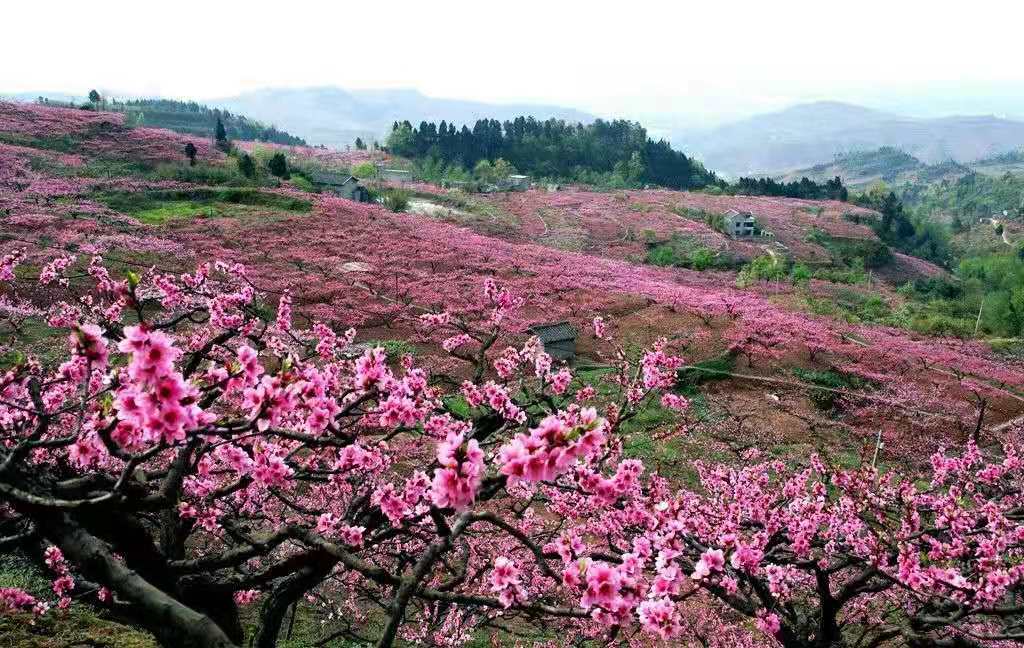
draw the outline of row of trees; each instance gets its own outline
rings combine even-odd
[[[829,200],[848,201],[849,194],[840,176],[820,184],[805,177],[798,181],[782,182],[766,177],[757,178],[749,177],[742,177],[737,181],[729,186],[730,192],[738,194],[796,198],[816,200]]]
[[[943,266],[949,266],[952,261],[952,256],[949,243],[949,232],[941,225],[925,217],[915,216],[906,209],[902,200],[884,186],[880,185],[855,197],[853,203],[876,210],[882,215],[881,219],[871,224],[877,235],[886,243],[896,249]]]
[[[479,120],[470,128],[443,121],[439,124],[423,121],[417,128],[407,121],[395,122],[386,146],[394,154],[421,160],[432,159],[452,168],[472,169],[481,161],[503,159],[524,173],[539,177],[573,180],[591,180],[598,176],[630,185],[649,184],[680,189],[697,188],[716,183],[718,179],[698,162],[675,150],[665,140],[655,141],[648,137],[645,129],[637,123],[624,120],[606,121],[600,119],[590,124],[571,123],[556,119],[540,121],[532,117],[519,117],[514,120],[502,122],[492,119]]]

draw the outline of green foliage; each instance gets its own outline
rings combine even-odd
[[[416,346],[406,340],[373,340],[367,341],[367,345],[380,346],[384,348],[387,354],[388,358],[399,358],[405,355],[414,355],[416,352]]]
[[[287,160],[284,154],[279,151],[272,156],[267,164],[267,167],[270,173],[275,176],[284,179],[289,179],[290,177]]]
[[[290,179],[292,183],[296,188],[306,192],[314,193],[315,188],[311,181],[306,176],[299,174],[292,174]]]
[[[993,175],[971,172],[953,181],[946,181],[918,184],[904,188],[902,195],[903,201],[912,206],[918,214],[952,214],[960,217],[962,224],[976,223],[979,218],[985,218],[1009,209],[1011,217],[1021,217],[1021,197],[1024,193],[1024,176],[1011,174]]]
[[[134,216],[152,210],[158,210],[174,204],[169,213],[180,213],[186,203],[196,208],[217,203],[262,207],[273,210],[297,213],[307,213],[313,208],[311,202],[278,194],[270,193],[248,188],[211,188],[183,190],[161,190],[137,192],[104,192],[93,194],[91,198],[115,210]]]
[[[898,325],[892,318],[893,313],[888,303],[878,294],[849,289],[836,289],[826,297],[805,296],[805,302],[809,310],[815,314],[828,316],[852,323],[864,323]]]
[[[697,363],[688,368],[681,369],[677,372],[676,389],[687,394],[696,394],[696,388],[707,382],[727,379],[734,370],[736,359],[734,355],[728,353]]]
[[[151,636],[139,630],[117,623],[85,603],[74,601],[68,610],[54,609],[40,617],[34,618],[29,614],[0,614],[0,636],[2,645],[21,648],[52,648],[60,646],[103,646],[107,648],[156,648],[157,644]],[[44,599],[52,597],[49,579],[19,551],[0,554],[0,588],[14,587],[19,588]]]
[[[635,186],[642,183],[677,188],[695,188],[717,183],[718,179],[698,162],[671,148],[667,141],[653,141],[639,124],[623,120],[611,121],[597,120],[591,124],[573,124],[554,119],[541,122],[532,118],[520,117],[510,121],[480,120],[470,129],[467,125],[458,130],[454,124],[422,122],[417,129],[407,121],[394,123],[386,144],[390,152],[419,161],[429,158],[440,160],[447,167],[476,168],[482,160],[489,163],[479,170],[487,177],[494,177],[493,167],[499,159],[507,161],[511,166],[535,177],[586,183],[610,188]]]
[[[237,163],[239,171],[245,178],[254,178],[256,174],[256,166],[251,156],[246,153],[242,153],[237,159]]]
[[[951,259],[948,230],[933,221],[920,217],[912,217],[905,211],[903,202],[883,184],[878,184],[865,193],[855,197],[854,202],[859,205],[874,209],[882,214],[882,218],[872,223],[873,228],[882,241],[905,253],[920,257],[941,265],[948,265]],[[877,267],[871,259],[865,257],[866,267]],[[888,261],[880,258],[881,263]]]
[[[851,285],[856,284],[863,284],[867,282],[869,277],[864,265],[864,260],[860,257],[853,257],[846,266],[819,268],[813,271],[813,278],[834,283]]]
[[[793,285],[798,286],[808,286],[813,275],[811,269],[803,263],[797,263],[792,267],[790,274],[790,280]]]
[[[981,323],[984,332],[997,335],[1017,337],[1024,336],[1024,263],[1017,254],[1006,254],[969,258],[961,262],[958,274],[964,282],[966,291],[977,294],[983,302]]]
[[[765,255],[756,258],[742,267],[737,276],[736,283],[738,287],[746,287],[758,281],[765,280],[782,280],[787,278],[789,272],[786,260],[778,255]]]
[[[220,150],[226,153],[231,150],[231,145],[228,139],[226,131],[220,116],[217,114],[214,132],[215,146]]]
[[[366,161],[368,162],[362,162],[355,165],[351,168],[351,174],[360,179],[371,179],[377,177],[377,167],[372,162]]]
[[[237,165],[215,164],[204,162],[199,162],[195,165],[169,163],[160,165],[149,175],[155,179],[174,180],[185,183],[205,185],[244,186],[258,185],[264,182],[258,177],[248,178],[242,174]]]
[[[809,199],[826,199],[844,201],[848,200],[848,192],[840,177],[837,176],[833,179],[820,184],[805,177],[798,181],[782,182],[766,177],[756,178],[741,177],[736,183],[729,185],[726,189],[729,193],[747,195],[760,195]]]
[[[813,404],[818,408],[825,411],[834,411],[843,394],[831,390],[854,391],[863,387],[864,381],[854,376],[847,375],[834,370],[819,371],[796,368],[793,373],[800,381],[817,387],[809,390],[808,396]]]
[[[115,101],[105,106],[106,109],[125,113],[125,123],[129,125],[162,128],[206,138],[217,135],[217,122],[223,127],[225,141],[236,140],[267,142],[288,145],[306,145],[303,139],[246,117],[224,110],[212,108],[195,102],[186,102],[167,99],[138,99],[125,101]]]
[[[680,267],[701,270],[732,267],[733,263],[730,259],[716,250],[705,247],[697,240],[674,232],[669,241],[656,244],[651,244],[648,250],[646,260],[648,264],[666,267]]]
[[[380,192],[377,197],[380,203],[393,212],[403,212],[407,209],[411,195],[409,191],[402,189],[393,188],[391,189],[386,189]]]

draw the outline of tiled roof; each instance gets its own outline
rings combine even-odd
[[[546,343],[569,340],[574,340],[577,335],[577,331],[573,328],[569,322],[564,321],[556,323],[536,325],[529,328],[530,332],[538,336],[542,343]]]

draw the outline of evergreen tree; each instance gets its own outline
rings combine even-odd
[[[272,175],[284,179],[290,179],[286,156],[279,151],[272,156],[268,163],[268,169]]]
[[[92,89],[89,93],[88,97],[90,102],[93,106],[98,108],[102,98],[96,89]]]
[[[357,137],[355,141],[355,146],[357,150],[366,150],[367,147],[365,143],[361,138],[362,137]]]
[[[215,144],[218,149],[225,152],[229,151],[231,147],[224,125],[219,114],[216,116],[215,137]]]
[[[187,142],[184,148],[184,152],[186,156],[189,160],[190,166],[195,166],[196,160],[197,150],[195,146],[192,142]]]
[[[256,169],[255,164],[251,156],[246,153],[242,153],[237,162],[239,171],[247,178],[254,178]]]

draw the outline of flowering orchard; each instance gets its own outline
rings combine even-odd
[[[98,257],[87,267],[92,289],[49,309],[49,325],[68,330],[65,358],[53,367],[25,357],[0,376],[0,543],[29,551],[52,578],[52,598],[13,589],[0,590],[4,614],[58,614],[75,597],[148,629],[166,646],[275,646],[289,608],[299,602],[329,610],[332,636],[362,643],[458,645],[481,636],[510,641],[525,633],[546,644],[612,643],[643,646],[659,641],[714,646],[1004,646],[1021,640],[1024,536],[1021,457],[1016,445],[936,453],[921,473],[837,468],[816,457],[793,466],[749,452],[742,467],[696,463],[700,487],[681,489],[622,454],[622,427],[653,401],[685,411],[687,400],[670,391],[685,360],[663,339],[635,356],[613,348],[618,361],[596,385],[553,363],[535,338],[509,345],[502,329],[527,305],[522,296],[487,279],[473,309],[421,309],[414,323],[468,367],[462,374],[431,373],[408,357],[388,358],[380,347],[352,353],[356,331],[323,325],[293,326],[293,299],[286,293],[270,311],[242,265],[217,262],[176,277],[158,272],[113,276]],[[60,286],[71,264],[59,259],[45,266],[39,280]],[[9,281],[21,256],[9,255],[0,264],[0,280]],[[609,322],[597,319],[592,334],[613,346]],[[245,607],[255,626],[242,626]]]
[[[831,254],[823,247],[806,239],[812,231],[818,230],[830,236],[855,240],[878,241],[877,236],[868,225],[852,222],[848,216],[867,222],[879,216],[877,212],[840,202],[752,196],[717,196],[696,192],[653,190],[607,193],[570,189],[556,192],[534,190],[488,195],[485,199],[516,217],[522,224],[512,239],[537,242],[556,247],[578,249],[615,258],[627,258],[645,255],[645,235],[663,241],[676,233],[740,259],[751,259],[764,254],[763,247],[771,241],[757,238],[734,239],[714,229],[702,220],[702,214],[723,214],[730,210],[748,212],[755,216],[760,226],[774,234],[774,240],[784,244],[792,258],[807,262],[828,263]],[[938,270],[935,266],[922,262],[931,271]]]
[[[125,126],[123,113],[97,112],[13,102],[0,101],[0,132],[18,133],[20,139],[44,149],[66,150],[70,145],[76,152],[100,158],[153,164],[173,159],[181,159],[184,145],[190,142],[196,147],[198,158],[211,160],[222,159],[222,154],[215,150],[207,139],[188,136],[160,129]]]

